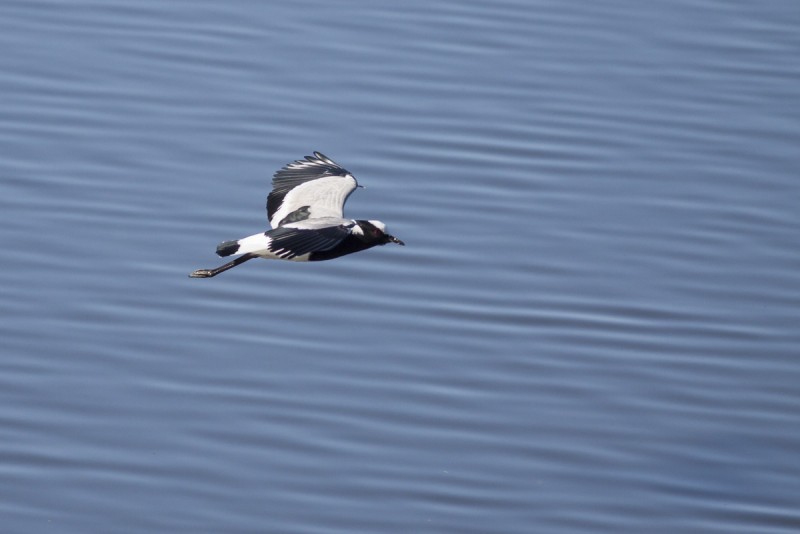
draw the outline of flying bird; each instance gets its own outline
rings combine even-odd
[[[377,220],[356,220],[343,218],[343,207],[348,197],[359,185],[351,173],[320,152],[288,164],[275,173],[272,181],[273,189],[268,195],[266,207],[271,229],[242,239],[223,242],[217,246],[216,253],[221,257],[239,255],[235,260],[213,269],[197,269],[188,276],[195,278],[207,278],[212,277],[257,257],[293,261],[317,261],[328,260],[391,242],[404,245],[403,241],[387,233],[385,224]]]

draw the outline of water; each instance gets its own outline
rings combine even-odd
[[[2,532],[633,532],[797,532],[800,528],[800,246],[800,151],[800,13],[795,2],[406,2],[401,5],[310,0],[278,6],[259,2],[64,2],[24,0],[0,3],[0,202],[3,281],[0,285],[0,523]],[[253,261],[211,280],[189,279],[190,270],[219,265],[215,244],[267,229],[264,201],[275,169],[314,150],[322,151],[352,171],[366,187],[349,198],[347,216],[381,219],[408,247],[389,246],[318,264]]]

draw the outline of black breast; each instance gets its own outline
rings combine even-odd
[[[376,241],[367,241],[366,236],[353,234],[352,233],[336,246],[328,250],[313,252],[309,256],[308,261],[322,261],[336,258],[373,247],[379,243]]]

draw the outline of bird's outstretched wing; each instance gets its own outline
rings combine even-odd
[[[270,224],[274,229],[289,223],[312,218],[332,217],[341,218],[345,201],[358,185],[356,179],[345,169],[321,153],[315,151],[313,156],[308,156],[303,160],[298,160],[288,164],[273,175],[273,191],[268,196],[266,205]]]
[[[326,251],[341,243],[349,234],[352,224],[332,226],[315,229],[304,228],[304,224],[299,222],[298,227],[281,227],[266,232],[266,236],[269,240],[269,250],[281,259],[293,259],[294,257],[317,251]]]

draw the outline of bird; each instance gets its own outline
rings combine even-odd
[[[344,204],[351,193],[361,186],[350,172],[320,152],[314,151],[313,155],[289,163],[273,174],[272,190],[267,197],[266,208],[271,229],[241,239],[221,242],[215,252],[221,257],[239,255],[233,260],[214,269],[198,269],[188,275],[193,278],[210,278],[255,258],[286,260],[300,262],[329,260],[376,246],[394,243],[405,246],[404,242],[388,233],[385,224],[378,220],[359,220],[343,218]]]

